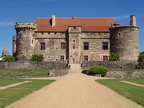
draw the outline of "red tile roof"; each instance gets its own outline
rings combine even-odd
[[[40,18],[36,19],[35,23],[37,24],[37,31],[40,32],[65,32],[68,28],[70,26],[81,26],[82,28],[82,32],[109,32],[109,28],[111,27],[111,23],[117,24],[116,23],[115,19],[111,18],[78,18],[74,17],[76,18],[56,18],[55,20],[56,22],[54,27],[51,26],[51,18]]]

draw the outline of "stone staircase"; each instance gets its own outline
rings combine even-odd
[[[79,64],[70,64],[70,67],[69,72],[82,72],[81,65]]]

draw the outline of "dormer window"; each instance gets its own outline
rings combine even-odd
[[[76,26],[74,26],[74,29],[76,29]]]

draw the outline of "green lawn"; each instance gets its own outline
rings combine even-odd
[[[127,81],[135,83],[144,85],[144,79],[124,79],[124,81]]]
[[[53,80],[30,80],[32,81],[24,84],[23,84],[13,87],[5,89],[6,90],[0,90],[0,108],[3,108],[9,104],[24,97],[29,94],[39,89],[40,89],[45,86],[55,81]],[[21,80],[22,79],[10,79],[12,80],[8,79],[7,82],[5,79],[1,79],[1,84],[3,85],[7,84],[6,85],[9,83],[10,85],[10,82],[21,82],[23,80],[24,82],[24,80],[27,81],[27,79]]]
[[[122,95],[127,98],[143,106],[144,106],[144,87],[134,86],[136,85],[127,84],[119,81],[129,81],[137,83],[144,84],[144,80],[142,79],[126,79],[128,80],[124,79],[123,80],[121,79],[102,79],[98,80],[95,80],[101,84],[106,86]]]
[[[9,85],[15,83],[22,82],[26,80],[24,79],[0,79],[0,87],[3,86]]]
[[[5,70],[7,69],[4,70],[0,69],[0,76],[5,77],[18,77],[16,76],[20,77],[24,76],[31,77],[47,77],[49,72],[49,70],[47,69],[19,69],[13,70],[15,69],[11,70]]]

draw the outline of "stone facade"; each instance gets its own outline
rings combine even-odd
[[[35,22],[16,23],[15,26],[16,32],[16,36],[13,37],[13,52],[15,57],[16,55],[17,60],[22,61],[28,61],[34,53],[35,54],[43,54],[44,56],[44,61],[68,61],[69,64],[78,64],[83,63],[81,62],[85,60],[88,61],[99,61],[108,60],[108,56],[109,56],[111,52],[118,53],[120,56],[120,60],[122,60],[137,61],[138,51],[138,28],[136,25],[135,16],[132,16],[131,20],[130,21],[130,26],[121,26],[123,25],[115,26],[117,25],[115,20],[103,19],[80,19],[75,17],[71,19],[59,19],[55,18],[55,15],[52,15],[52,18],[48,20],[44,19],[40,19],[35,21]],[[44,22],[45,20],[46,24],[42,22]],[[114,23],[116,24],[111,24]]]

